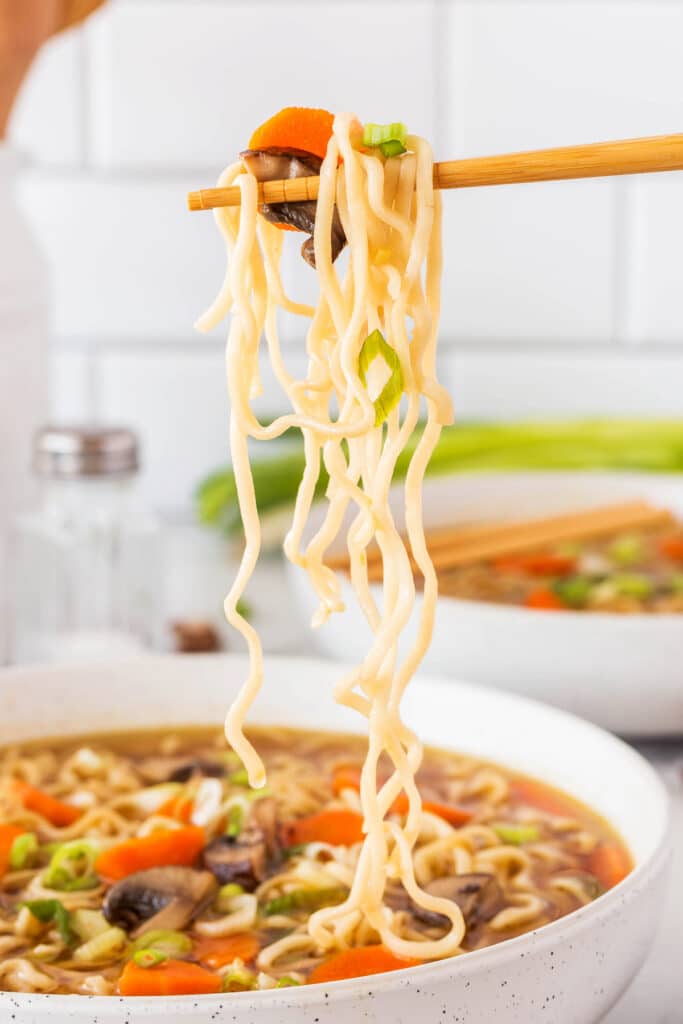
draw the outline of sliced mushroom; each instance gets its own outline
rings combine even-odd
[[[262,831],[256,827],[246,827],[238,837],[220,836],[207,845],[203,853],[203,865],[213,874],[220,884],[237,883],[250,893],[265,879],[267,871],[267,845]]]
[[[486,873],[473,873],[449,876],[437,879],[425,886],[425,891],[432,895],[452,900],[459,906],[463,914],[468,931],[492,918],[503,906],[504,900],[502,889],[494,876]],[[445,926],[449,923],[446,917],[413,904],[412,911],[416,918],[425,923],[434,926]]]
[[[147,758],[138,765],[138,771],[145,781],[154,784],[166,782],[186,782],[195,775],[203,775],[209,777],[220,777],[226,774],[226,768],[224,764],[204,758],[188,758],[186,754],[181,756],[163,756]]]
[[[167,866],[134,873],[115,884],[108,892],[103,907],[103,913],[110,924],[124,928],[129,932],[144,925],[144,930],[155,929],[182,930],[211,903],[218,889],[216,879],[210,872],[177,866]]]
[[[319,175],[322,162],[316,155],[300,150],[271,147],[257,150],[247,150],[241,153],[241,158],[245,166],[259,182],[315,176]],[[305,232],[312,236],[303,243],[301,251],[303,258],[310,266],[315,267],[314,236],[316,201],[264,204],[259,211],[267,220],[275,224],[284,224]],[[335,207],[331,230],[331,256],[333,263],[346,244],[346,237],[336,208]]]

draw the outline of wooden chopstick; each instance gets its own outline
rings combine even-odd
[[[657,172],[683,169],[683,133],[634,139],[604,142],[442,162],[434,165],[434,186],[445,189]],[[319,177],[307,177],[259,183],[259,202],[264,203],[296,202],[317,199]],[[192,191],[188,195],[188,207],[192,211],[239,205],[241,192],[237,186]]]
[[[617,505],[572,512],[556,516],[509,523],[489,524],[443,528],[427,534],[427,543],[435,568],[440,571],[521,552],[531,551],[558,543],[581,540],[630,529],[650,529],[674,524],[675,520],[670,510],[655,507],[644,501],[632,501]],[[372,582],[382,579],[382,561],[379,548],[375,547],[367,551],[368,577]],[[349,570],[349,558],[345,557],[327,561],[331,568]]]

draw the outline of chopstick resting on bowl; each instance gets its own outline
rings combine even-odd
[[[675,518],[668,509],[657,508],[644,501],[632,501],[622,504],[573,512],[555,516],[515,522],[449,527],[431,531],[427,535],[427,544],[435,569],[441,571],[567,542],[583,540],[625,530],[650,529],[674,524]],[[384,573],[380,549],[375,546],[367,551],[368,578],[372,581],[381,580]],[[346,555],[326,562],[331,568],[349,572],[349,559]]]
[[[434,186],[440,189],[471,187],[659,172],[683,169],[683,134],[667,135],[596,143],[441,162],[434,165]],[[259,202],[268,204],[314,200],[318,197],[319,177],[311,176],[259,183]],[[188,193],[188,209],[192,211],[240,205],[240,187],[202,189]]]

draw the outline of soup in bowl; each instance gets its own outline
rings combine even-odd
[[[2,809],[6,850],[2,886],[2,988],[0,1007],[12,1005],[18,1020],[93,1018],[119,1020],[123,998],[129,1020],[205,1019],[208,1012],[232,1013],[235,1020],[311,1020],[332,1001],[338,1021],[354,1020],[361,1005],[378,1020],[410,1020],[429,1005],[453,1007],[455,990],[468,1012],[498,1013],[513,1000],[534,1021],[540,990],[557,1005],[556,1020],[592,1020],[613,1001],[647,948],[657,914],[665,860],[666,800],[649,767],[619,742],[565,715],[508,697],[421,681],[406,699],[406,719],[430,744],[417,778],[425,807],[413,861],[416,879],[427,890],[456,900],[467,924],[460,956],[432,963],[391,955],[370,931],[361,937],[349,921],[348,950],[331,954],[320,947],[309,924],[316,912],[343,901],[353,881],[361,824],[358,793],[364,740],[348,733],[357,722],[325,696],[335,669],[312,662],[277,661],[254,729],[269,772],[268,791],[250,791],[241,767],[216,727],[226,698],[242,679],[242,659],[154,660],[108,668],[6,672],[3,693]],[[386,898],[407,940],[438,939],[444,921],[413,903],[409,893],[390,883]],[[595,989],[569,994],[575,972],[595,972]],[[391,813],[399,820],[407,812],[399,796]]]

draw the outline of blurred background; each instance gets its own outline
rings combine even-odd
[[[69,622],[126,622],[133,604],[139,624],[161,617],[142,642],[168,643],[171,620],[210,622],[221,630],[221,600],[235,560],[220,534],[197,528],[197,485],[229,461],[222,328],[205,337],[192,324],[214,296],[224,272],[224,251],[211,214],[186,212],[186,191],[211,185],[261,122],[285,104],[353,110],[372,122],[401,121],[433,141],[437,159],[672,132],[683,128],[683,3],[678,0],[297,0],[28,0],[20,6],[0,1],[0,100],[19,20],[57,11],[78,22],[42,45],[20,90],[0,150],[0,427],[4,448],[0,462],[0,527],[17,566],[14,584],[0,561],[0,661],[3,589],[26,620],[27,633],[62,631]],[[458,421],[570,420],[585,417],[675,420],[683,414],[683,300],[680,247],[683,224],[683,173],[455,191],[445,197],[445,273],[440,347],[441,377],[453,394]],[[91,423],[133,430],[143,453],[134,489],[146,512],[130,514],[127,494],[112,487],[44,480],[42,504],[16,544],[9,527],[31,495],[31,435],[48,420],[61,425]],[[612,466],[680,471],[683,467],[683,425],[641,439],[637,431],[598,439],[593,425],[549,443],[547,424],[529,438],[512,466],[506,453],[499,468]],[[303,617],[284,614],[288,589],[272,564],[264,566],[256,606],[269,648],[304,650],[311,646]],[[236,524],[234,487],[220,475],[203,494],[203,519]],[[260,470],[259,494],[290,495],[302,468],[286,462]],[[166,525],[165,587],[155,586],[162,568],[140,573],[156,513]],[[310,296],[314,278],[291,238],[286,257],[286,285],[298,297]],[[106,472],[120,457],[136,464],[134,437],[112,434],[98,457]],[[284,329],[284,354],[293,373],[304,371],[301,328],[291,319]],[[73,438],[49,435],[38,456],[44,478],[53,472]],[[283,401],[264,367],[265,394],[256,405],[262,415],[280,410]],[[130,555],[117,555],[119,530],[131,533]],[[487,437],[465,443],[483,451],[483,466],[489,466]],[[24,657],[52,657],[54,652],[30,647]],[[45,577],[62,581],[45,597]],[[514,455],[521,447],[513,430],[508,440]],[[449,468],[460,468],[455,450]]]
[[[10,138],[31,160],[21,177],[20,197],[48,260],[52,286],[51,410],[61,420],[99,419],[134,426],[144,444],[143,494],[154,506],[177,515],[189,514],[196,482],[226,459],[226,411],[221,330],[208,338],[194,333],[192,323],[212,297],[223,272],[223,254],[211,215],[186,213],[185,192],[211,183],[257,125],[282,104],[302,104],[354,110],[370,121],[400,120],[433,140],[437,159],[675,131],[683,125],[683,4],[674,0],[570,0],[294,2],[211,0],[111,0],[82,27],[63,33],[46,46],[33,67],[10,123]],[[442,372],[460,417],[489,419],[594,414],[661,416],[683,413],[683,299],[680,246],[683,229],[683,175],[481,189],[449,194],[446,200],[444,306],[441,339]],[[290,284],[305,290],[310,272],[291,246]],[[301,337],[285,338],[291,366],[300,365]],[[273,409],[278,396],[267,394],[262,407]],[[0,259],[11,259],[0,236]]]

